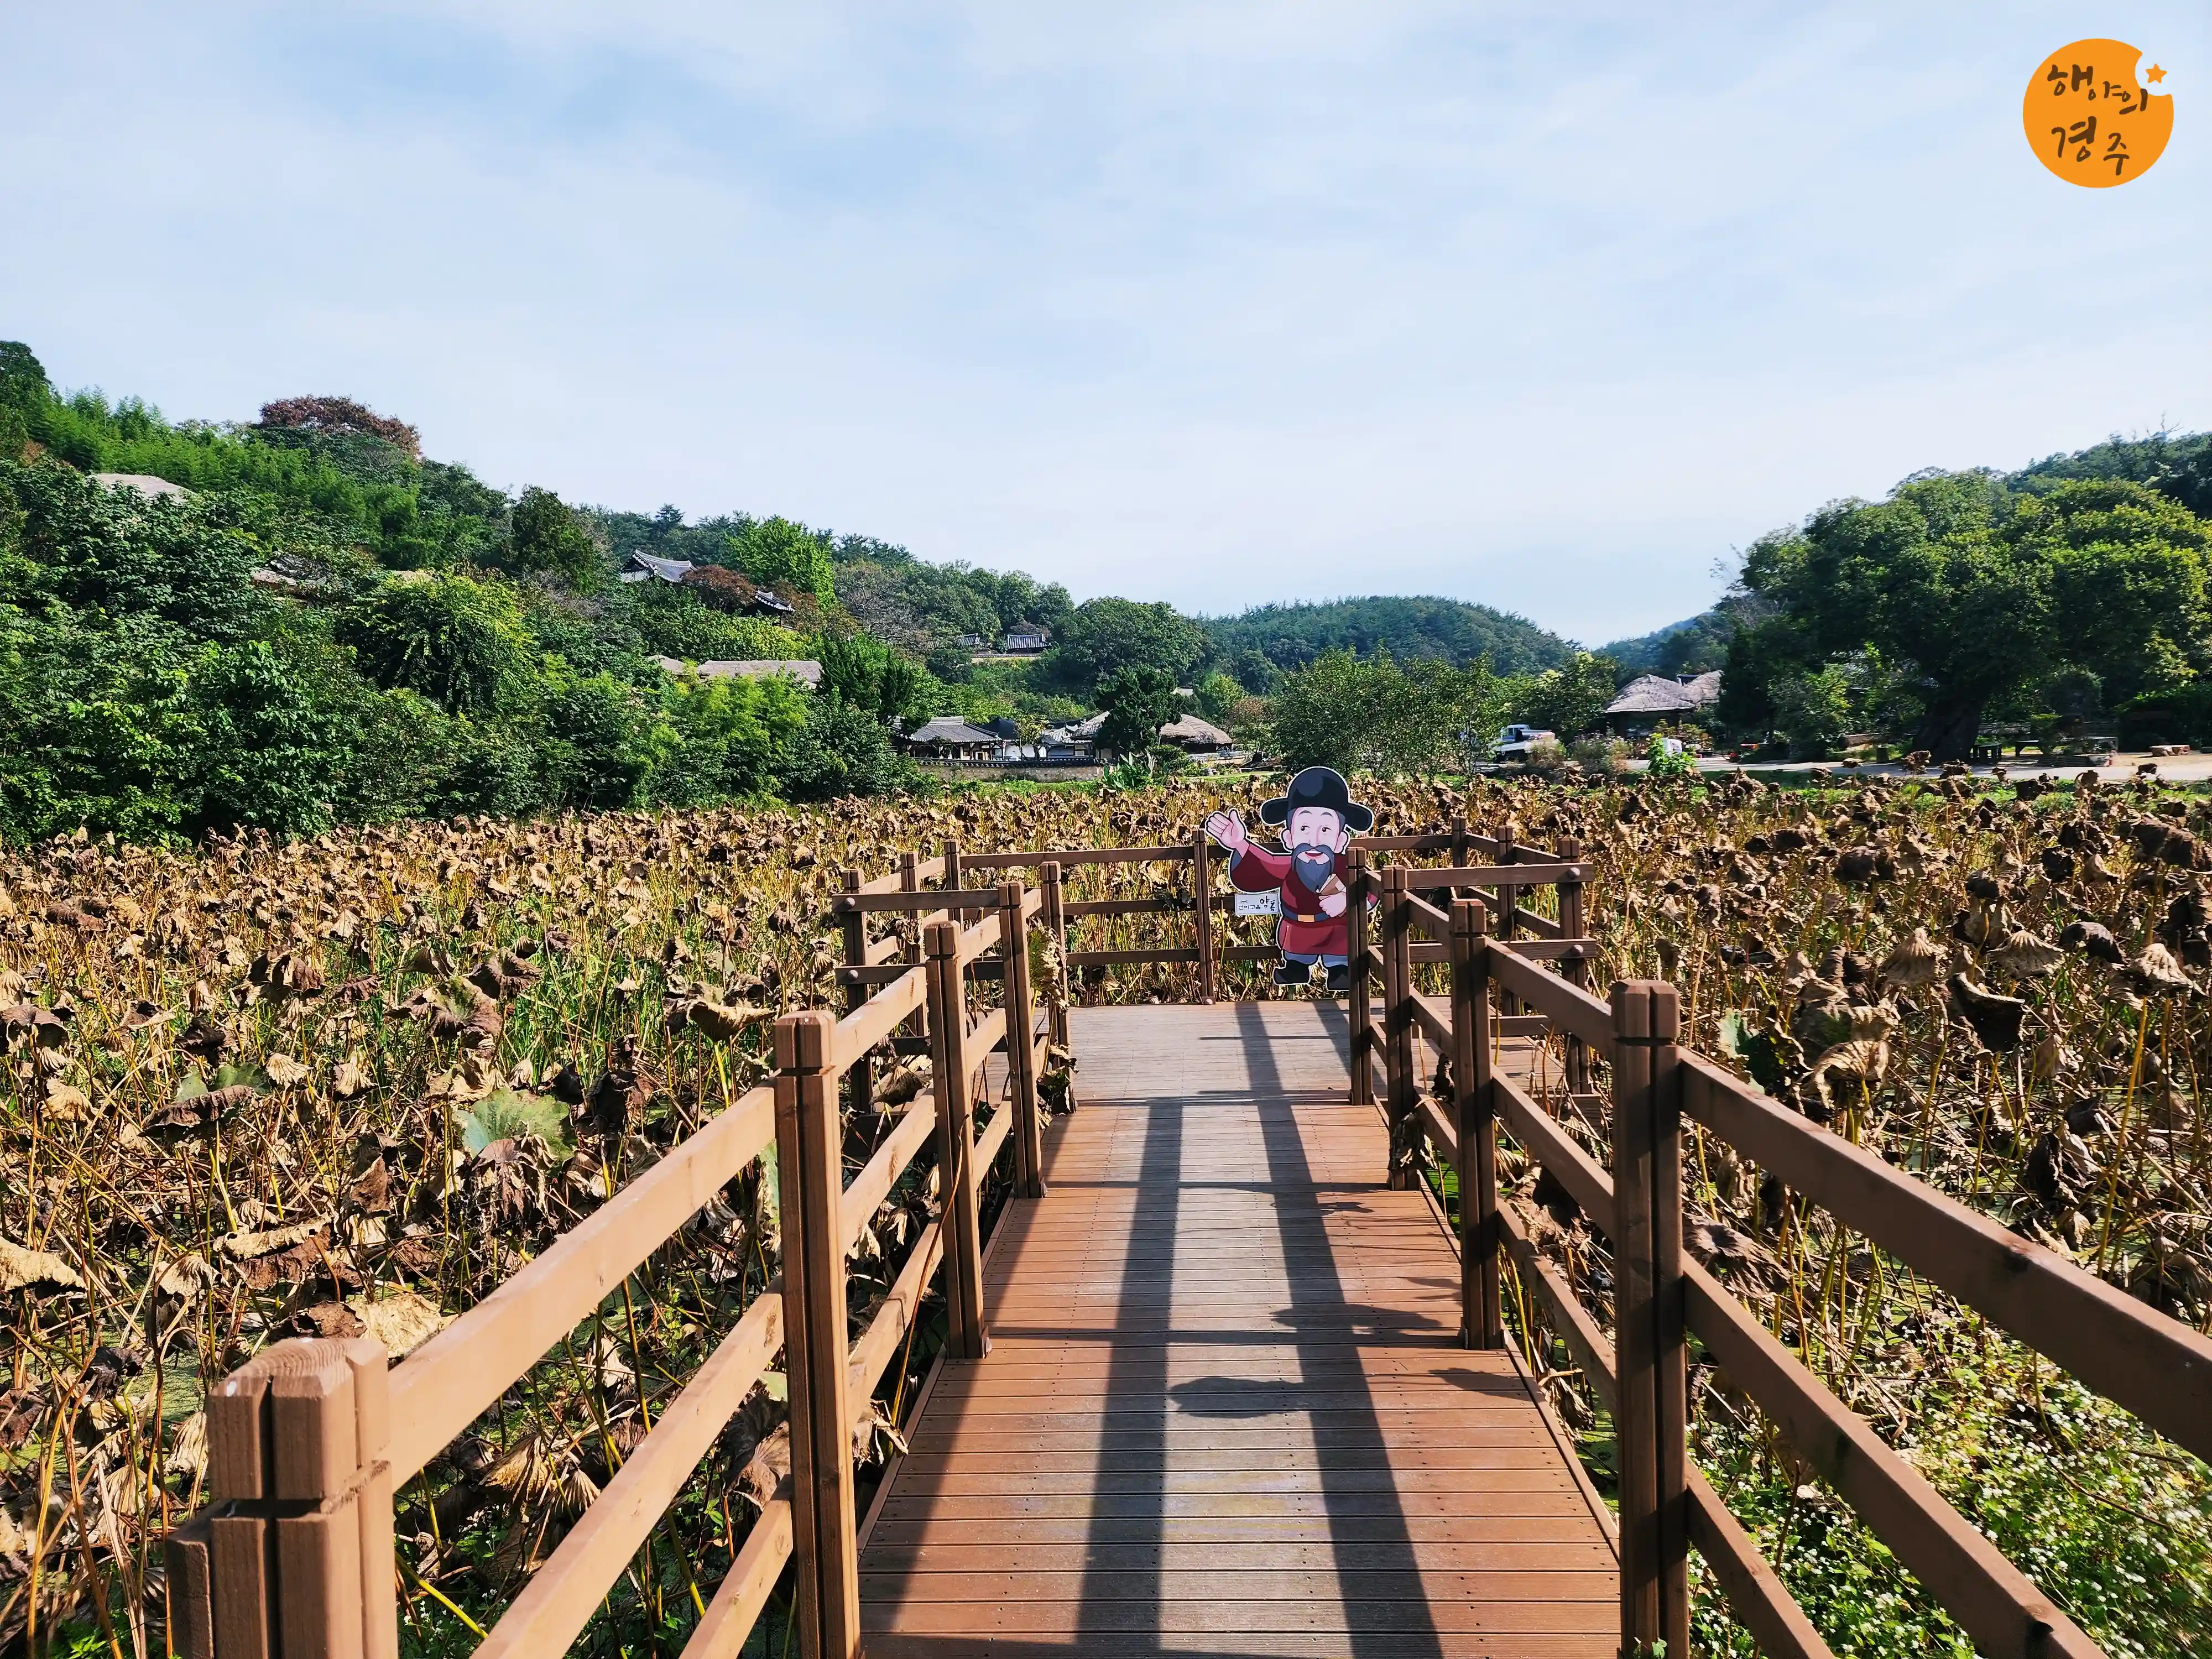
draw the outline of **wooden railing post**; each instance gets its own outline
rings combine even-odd
[[[1042,899],[1039,921],[1055,945],[1060,961],[1058,981],[1061,990],[1048,1011],[1052,1042],[1065,1048],[1068,1042],[1067,1000],[1073,994],[1073,973],[1066,962],[1067,945],[1061,866],[1056,860],[1047,860],[1038,868]]]
[[[1194,835],[1192,850],[1194,899],[1197,962],[1197,1000],[1202,1004],[1211,1004],[1215,999],[1215,951],[1212,925],[1209,839],[1202,829]]]
[[[1413,993],[1410,958],[1411,933],[1407,866],[1395,863],[1385,867],[1382,919],[1384,963],[1384,1040],[1386,1050],[1386,1082],[1391,1146],[1390,1188],[1401,1190],[1411,1188],[1419,1177],[1405,1158],[1419,1090],[1414,1060],[1414,1024],[1408,1002]]]
[[[963,885],[963,878],[961,848],[957,841],[949,840],[945,843],[943,884],[945,890],[957,891]],[[964,910],[947,913],[952,920],[963,926],[969,925],[973,919]]]
[[[1451,910],[1453,1075],[1457,1096],[1457,1148],[1464,1341],[1472,1348],[1503,1347],[1494,1103],[1492,1088],[1492,997],[1488,980],[1485,908],[1479,899],[1455,900]]]
[[[1010,1108],[1018,1114],[1012,1127],[1015,1164],[1015,1195],[1032,1199],[1044,1196],[1035,1058],[1035,1023],[1026,921],[1023,914],[1026,898],[1024,885],[1018,878],[1001,884],[1000,890]]]
[[[1510,942],[1518,935],[1518,890],[1501,879],[1497,887],[1497,906],[1492,919],[1497,939]],[[1496,833],[1495,864],[1502,867],[1516,862],[1516,824],[1510,817],[1500,823]],[[1500,1012],[1510,1015],[1522,1012],[1520,999],[1509,994],[1504,997]]]
[[[1683,1254],[1684,1205],[1681,1146],[1682,1075],[1680,1066],[1680,1010],[1677,988],[1659,981],[1651,984],[1649,1027],[1652,1040],[1652,1173],[1656,1338],[1657,1468],[1660,1499],[1662,1632],[1670,1654],[1689,1652],[1689,1528],[1686,1310]]]
[[[943,1212],[949,1335],[946,1352],[955,1359],[980,1360],[988,1351],[988,1326],[983,1305],[976,1182],[972,1079],[967,1042],[968,1025],[963,972],[957,956],[958,923],[944,920],[930,924],[924,937],[928,967],[939,1194]]]
[[[793,1513],[796,1579],[795,1609],[805,1659],[849,1659],[860,1651],[855,1504],[848,1376],[848,1319],[842,1200],[842,1134],[833,1058],[836,1026],[824,1011],[804,1011],[783,1014],[775,1025],[775,1117],[783,1240],[782,1296],[791,1437]]]
[[[1374,1103],[1376,1097],[1373,1083],[1371,1044],[1373,1024],[1370,998],[1373,978],[1369,954],[1371,944],[1368,899],[1371,877],[1366,849],[1353,848],[1347,854],[1349,984],[1347,993],[1348,1055],[1351,1103],[1357,1104]]]
[[[313,1340],[276,1343],[222,1382],[209,1401],[210,1487],[216,1505],[171,1535],[167,1544],[172,1647],[190,1659],[270,1659],[298,1654],[339,1659],[397,1659],[398,1638],[392,1483],[386,1456],[390,1422],[386,1354],[372,1340]]]
[[[902,912],[897,921],[902,942],[902,952],[909,962],[919,963],[924,959],[921,946],[921,923],[919,912]],[[921,891],[919,854],[910,849],[902,854],[899,871],[901,892],[909,894]],[[900,1027],[901,1034],[911,1036],[926,1036],[929,1027],[927,1003]]]
[[[1563,881],[1558,884],[1560,938],[1572,939],[1586,937],[1583,884],[1578,881]],[[1572,1093],[1589,1093],[1590,1085],[1588,1048],[1579,1039],[1569,1035],[1565,1039],[1565,1065],[1569,1091]],[[1565,976],[1577,987],[1588,987],[1589,966],[1584,958],[1568,957],[1560,964]],[[1564,837],[1557,843],[1556,858],[1561,862],[1579,862],[1584,851],[1579,838]]]
[[[901,913],[897,920],[904,954],[911,960],[920,960],[919,924],[916,913]],[[919,855],[912,849],[901,853],[899,866],[899,891],[910,894],[920,890]]]
[[[868,940],[867,916],[864,912],[854,909],[842,918],[842,944],[846,964],[858,969],[867,966]],[[872,1059],[863,1054],[849,1067],[849,1106],[854,1111],[868,1110],[873,1101],[874,1073]],[[846,988],[843,1003],[848,1014],[858,1009],[870,998],[873,988],[865,982],[856,982]],[[842,890],[848,894],[858,894],[864,884],[862,874],[857,868],[842,871]]]
[[[1623,1641],[1625,1652],[1648,1651],[1662,1640],[1668,1654],[1687,1651],[1686,1383],[1684,1352],[1680,1137],[1679,1004],[1674,988],[1662,981],[1618,981],[1613,986],[1614,1257]]]

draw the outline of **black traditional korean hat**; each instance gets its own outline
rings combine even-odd
[[[1285,825],[1297,809],[1315,806],[1335,811],[1352,830],[1363,834],[1373,826],[1373,813],[1369,808],[1350,801],[1346,781],[1334,770],[1323,767],[1309,767],[1295,775],[1284,796],[1264,801],[1258,812],[1262,823],[1273,825]]]

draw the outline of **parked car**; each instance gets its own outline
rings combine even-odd
[[[1539,743],[1555,743],[1557,739],[1554,732],[1515,722],[1502,727],[1492,746],[1492,757],[1498,761],[1526,760],[1531,750]]]

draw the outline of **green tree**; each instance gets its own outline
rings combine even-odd
[[[1500,679],[1482,659],[1461,671],[1437,659],[1420,659],[1402,665],[1384,651],[1364,659],[1348,652],[1328,650],[1307,666],[1285,676],[1273,704],[1273,738],[1287,765],[1327,765],[1344,773],[1363,770],[1388,775],[1431,773],[1462,769],[1471,738],[1486,738],[1503,718],[1516,683]]]
[[[1176,718],[1182,706],[1173,678],[1158,668],[1139,665],[1122,667],[1106,678],[1098,687],[1098,701],[1107,714],[1099,737],[1100,746],[1109,753],[1123,757],[1146,755],[1158,739],[1159,729]]]
[[[1237,652],[1229,670],[1246,692],[1254,696],[1271,696],[1281,681],[1283,671],[1257,647],[1247,647]]]
[[[673,586],[656,581],[623,588],[608,598],[599,631],[605,632],[606,621],[626,619],[647,650],[690,663],[716,659],[781,659],[804,657],[809,653],[802,635],[759,617],[733,615],[703,603],[689,585]]]
[[[579,592],[590,592],[599,585],[604,570],[599,550],[579,518],[550,490],[533,487],[527,489],[513,509],[508,567],[519,572],[554,574]]]
[[[1831,757],[1839,750],[1850,720],[1850,686],[1842,666],[1831,664],[1813,672],[1792,674],[1774,684],[1771,692],[1774,706],[1774,726],[1790,744],[1792,758],[1814,759]]]
[[[1527,682],[1518,706],[1520,718],[1527,723],[1555,731],[1564,741],[1595,729],[1601,713],[1615,695],[1620,674],[1612,659],[1587,652],[1577,652],[1559,667],[1546,671]]]
[[[226,501],[147,501],[134,492],[109,490],[65,469],[43,465],[25,467],[0,463],[0,492],[22,516],[16,538],[21,560],[0,569],[0,603],[58,603],[75,610],[158,619],[196,638],[228,640],[240,636],[266,618],[270,605],[251,581],[263,553],[240,526],[237,504]]]
[[[430,698],[451,714],[480,714],[514,708],[529,690],[533,652],[521,607],[513,589],[502,582],[446,575],[427,580],[387,581],[339,616],[337,637],[353,647],[364,672],[381,687],[407,689]]]
[[[1225,722],[1231,718],[1231,711],[1248,696],[1243,687],[1228,674],[1218,671],[1206,676],[1195,689],[1195,701],[1199,712],[1206,719],[1218,724]]]
[[[1348,650],[1326,650],[1310,664],[1285,676],[1272,703],[1273,737],[1285,764],[1296,769],[1321,764],[1346,774],[1370,767],[1372,752],[1366,702],[1375,690],[1373,669]]]
[[[777,516],[750,525],[726,539],[740,569],[750,579],[786,599],[804,594],[825,607],[836,602],[835,572],[831,551],[824,538],[793,520]]]
[[[682,745],[655,773],[656,796],[676,805],[706,805],[718,800],[774,794],[781,765],[795,737],[807,726],[810,695],[786,678],[759,679],[731,677],[679,686],[672,701],[672,719]]]
[[[1172,685],[1180,684],[1205,656],[1208,641],[1202,628],[1164,603],[1143,604],[1110,596],[1086,601],[1072,612],[1054,652],[1060,678],[1079,691],[1097,688],[1125,669],[1144,668],[1167,677]]]
[[[837,637],[824,635],[816,642],[815,654],[823,665],[823,690],[886,721],[926,717],[937,713],[945,690],[921,665],[866,635],[856,633]]]
[[[805,724],[792,735],[779,764],[778,781],[784,793],[793,800],[819,800],[850,795],[878,795],[909,787],[917,776],[916,769],[892,747],[884,725],[869,714],[836,697],[810,697]]]
[[[544,706],[548,734],[547,768],[561,805],[610,811],[634,805],[638,802],[656,755],[656,713],[640,690],[603,673],[570,678],[554,686]]]
[[[149,618],[77,614],[59,606],[37,617],[0,603],[0,727],[9,737],[0,747],[0,832],[18,842],[81,828],[143,841],[167,841],[182,832],[186,811],[182,787],[195,734],[187,670],[176,630]]]
[[[345,744],[336,710],[318,700],[313,685],[266,641],[208,647],[191,668],[188,690],[198,731],[189,762],[193,799],[185,827],[197,833],[252,825],[286,836],[313,834],[329,827],[333,781],[339,771]]]
[[[1847,501],[1814,514],[1802,531],[1765,537],[1747,552],[1738,586],[1778,614],[1731,647],[1730,672],[1762,672],[1769,687],[1869,647],[1919,682],[1921,714],[1910,741],[1944,759],[1965,755],[1988,710],[2062,670],[2092,673],[2114,701],[2170,689],[2203,672],[2206,659],[2208,531],[2181,504],[2140,483],[2106,480],[2063,482],[2042,495],[2016,496],[1993,474],[1971,472],[1915,476],[1881,504]],[[1729,712],[1741,713],[1753,689],[1747,685]]]
[[[10,408],[27,419],[41,410],[52,399],[52,390],[41,363],[28,346],[21,341],[0,340],[0,407]]]

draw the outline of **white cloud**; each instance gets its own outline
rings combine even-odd
[[[1710,9],[1268,6],[850,8],[605,7],[486,0],[325,13],[282,8],[46,11],[11,31],[0,150],[0,332],[29,338],[62,380],[146,393],[175,414],[243,416],[267,396],[340,389],[401,413],[494,480],[626,505],[775,510],[905,541],[918,550],[1202,606],[1394,587],[1488,599],[1591,640],[1686,616],[1711,597],[1713,556],[1835,495],[1879,492],[1918,465],[2007,464],[2165,419],[2209,423],[2204,146],[2187,112],[2159,169],[2124,191],[2074,191],[2035,167],[2018,130],[2019,92],[2039,55],[2088,27],[2055,3],[1938,14],[1900,5]],[[2185,68],[2212,43],[2192,8],[2141,8],[2130,37]]]

